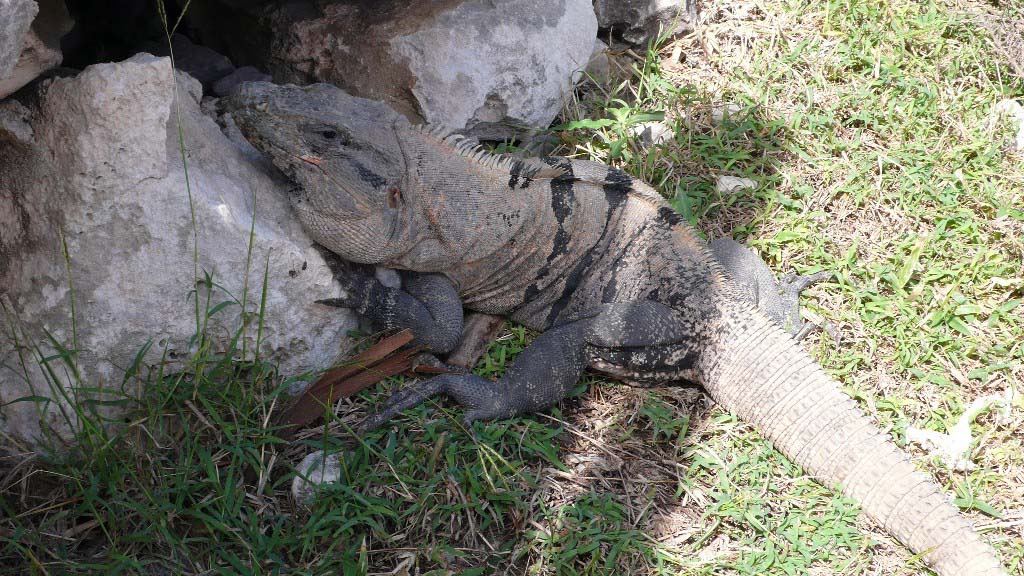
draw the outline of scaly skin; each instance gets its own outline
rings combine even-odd
[[[799,295],[805,288],[832,276],[830,272],[821,272],[806,276],[790,275],[777,282],[766,264],[758,257],[755,251],[736,242],[730,238],[718,238],[709,244],[710,251],[735,283],[743,289],[747,300],[761,310],[777,324],[785,329],[798,340],[802,340],[810,331],[813,325],[805,323],[801,320],[798,303]]]
[[[465,423],[544,409],[564,398],[587,367],[636,383],[698,382],[726,409],[751,422],[786,455],[826,484],[837,486],[943,576],[989,576],[1006,574],[997,558],[929,477],[915,471],[907,456],[878,429],[786,332],[750,303],[749,291],[731,279],[692,228],[650,187],[613,168],[592,162],[555,158],[529,162],[500,159],[474,151],[456,140],[415,128],[383,104],[356,98],[328,85],[299,87],[247,83],[225,105],[246,137],[293,180],[295,209],[314,239],[344,259],[428,275],[434,291],[457,294],[467,309],[506,316],[542,333],[496,383],[470,374],[445,375],[421,382],[394,395],[364,426],[371,429],[434,394],[448,394],[467,407]],[[381,301],[361,306],[383,323],[415,325],[423,343],[432,329],[453,331],[451,297],[435,297],[397,321],[398,294],[379,292],[372,281],[350,281],[352,305],[376,298]]]

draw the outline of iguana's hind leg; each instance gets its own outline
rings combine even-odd
[[[537,411],[557,403],[568,394],[579,379],[587,364],[584,335],[587,325],[587,320],[580,320],[545,332],[523,351],[512,365],[498,381],[491,381],[473,374],[455,374],[443,375],[413,384],[389,398],[379,412],[367,418],[360,426],[361,430],[372,430],[382,425],[401,412],[418,405],[434,395],[446,394],[468,409],[462,421],[468,427],[473,421],[512,417],[521,413]]]
[[[581,318],[553,328],[541,334],[519,356],[499,380],[491,381],[472,374],[449,374],[416,383],[390,397],[379,412],[367,418],[361,426],[362,430],[371,430],[382,425],[400,412],[420,404],[432,396],[444,393],[469,409],[462,421],[468,425],[474,421],[510,417],[521,413],[538,411],[557,403],[568,395],[591,360],[592,347],[607,348],[640,349],[682,342],[690,337],[676,313],[664,305],[651,301],[605,304],[585,314]]]
[[[743,290],[750,302],[764,312],[781,327],[791,333],[798,340],[806,336],[814,326],[803,322],[800,315],[799,300],[800,293],[809,286],[831,277],[833,273],[826,271],[806,276],[788,275],[777,282],[772,272],[755,251],[729,238],[722,237],[713,241],[709,246],[712,253],[728,274]]]
[[[322,250],[337,281],[348,294],[344,297],[316,301],[323,304],[354,309],[359,314],[369,319],[377,329],[385,330],[410,328],[417,342],[432,352],[447,353],[458,345],[462,334],[463,312],[462,304],[456,289],[448,279],[441,275],[408,273],[402,275],[402,288],[387,287],[376,278],[374,266],[352,263],[341,259],[331,253]]]

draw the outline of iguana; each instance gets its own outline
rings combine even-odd
[[[693,228],[649,186],[617,169],[595,162],[555,157],[523,161],[482,152],[458,136],[412,125],[384,104],[355,97],[327,84],[302,87],[247,83],[222,104],[250,143],[263,152],[294,184],[291,195],[296,212],[315,241],[348,261],[409,271],[401,288],[386,287],[353,264],[342,303],[388,324],[411,327],[420,344],[443,353],[458,342],[463,309],[506,316],[540,334],[496,382],[470,374],[447,374],[421,381],[393,395],[363,426],[371,429],[435,394],[447,394],[466,407],[464,423],[542,410],[565,398],[587,367],[634,384],[699,383],[724,408],[756,426],[783,453],[825,484],[836,486],[943,576],[1006,575],[996,555],[929,476],[917,471],[910,460],[785,331],[749,302],[749,295],[729,277]]]

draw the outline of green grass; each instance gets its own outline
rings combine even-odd
[[[458,409],[440,400],[405,414],[392,427],[357,441],[347,431],[401,382],[387,382],[341,405],[325,428],[309,430],[291,445],[277,440],[266,416],[290,383],[261,363],[223,362],[202,352],[185,374],[150,376],[146,395],[117,429],[88,428],[88,450],[58,458],[42,456],[0,477],[0,573],[359,574],[405,568],[418,574],[927,574],[921,563],[857,513],[856,506],[810,480],[753,430],[690,389],[641,390],[606,382],[588,386],[547,414],[461,428]],[[756,246],[777,272],[833,270],[837,277],[808,291],[807,315],[836,327],[840,342],[815,333],[805,345],[901,443],[907,425],[945,431],[975,397],[1021,386],[1024,374],[1024,157],[1001,149],[1012,128],[992,116],[997,101],[1024,96],[1022,82],[1001,59],[979,14],[999,11],[983,3],[893,3],[880,1],[729,3],[706,6],[709,22],[697,32],[639,58],[621,57],[634,70],[625,81],[584,90],[562,118],[561,153],[610,162],[650,182],[709,237],[729,234]],[[1024,412],[1019,401],[1005,423],[989,412],[975,423],[974,472],[952,472],[917,447],[910,450],[985,532],[1013,573],[1024,573]],[[312,450],[343,450],[345,474],[306,509],[290,499],[291,466]],[[512,326],[476,369],[487,378],[499,375],[531,337]],[[673,127],[673,140],[647,150],[627,136],[630,123],[657,117]],[[719,175],[746,176],[758,182],[757,189],[721,194],[713,185]],[[729,102],[739,110],[720,123],[713,114]],[[1020,8],[1004,8],[1020,20]]]

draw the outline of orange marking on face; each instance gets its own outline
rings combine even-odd
[[[447,238],[443,234],[441,224],[435,212],[430,207],[423,209],[428,220],[437,234],[439,243],[451,254],[455,254],[455,248]]]
[[[323,160],[319,157],[311,155],[303,155],[298,158],[303,161],[319,167],[322,165]]]

